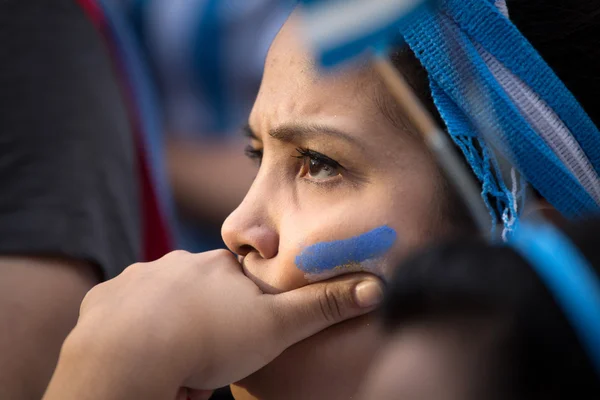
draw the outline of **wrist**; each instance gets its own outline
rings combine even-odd
[[[58,364],[45,396],[44,400],[73,399],[84,398],[88,399],[119,400],[129,400],[133,398],[156,399],[173,398],[180,383],[169,372],[168,366],[161,365],[160,361],[141,354],[139,346],[133,346],[109,340],[98,332],[90,334],[81,329],[75,328],[65,341],[61,350]]]

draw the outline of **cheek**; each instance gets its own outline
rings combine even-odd
[[[297,212],[289,215],[288,219],[281,225],[279,252],[277,256],[277,266],[270,264],[275,268],[269,268],[269,276],[265,279],[278,291],[287,291],[314,282],[324,280],[347,273],[363,271],[369,272],[384,278],[387,274],[387,266],[391,264],[401,246],[401,240],[395,228],[376,218],[363,218],[364,213],[352,213],[348,211],[356,208],[337,204],[334,211],[328,208],[328,212],[310,213]]]
[[[305,235],[295,237],[291,247],[288,262],[302,272],[306,281],[311,282],[322,280],[346,273],[364,271],[372,273],[384,279],[389,278],[400,261],[413,251],[432,241],[435,236],[438,215],[433,188],[422,185],[413,192],[400,185],[390,190],[375,191],[368,197],[343,206],[337,204],[336,211],[330,210],[326,214],[304,219],[315,222],[303,224],[304,228],[300,230]]]
[[[303,199],[282,216],[279,232],[280,240],[277,268],[270,269],[268,281],[280,291],[290,290],[310,283],[346,273],[361,271],[373,273],[385,279],[390,277],[398,263],[414,250],[433,240],[439,219],[437,188],[438,182],[434,168],[424,162],[419,167],[412,169],[410,177],[396,174],[385,182],[365,188],[362,192],[336,198],[326,197]]]
[[[316,243],[304,248],[295,258],[295,266],[301,270],[308,281],[317,281],[327,279],[345,273],[362,271],[371,272],[381,277],[385,276],[381,267],[382,261],[396,244],[397,234],[395,230],[387,225],[383,225],[361,234],[349,238],[331,241],[325,241]]]
[[[296,281],[304,284],[327,279],[342,274],[363,271],[369,272],[384,278],[387,274],[388,266],[396,262],[398,253],[402,247],[402,237],[398,233],[397,223],[390,222],[389,214],[370,202],[380,212],[367,212],[366,202],[362,204],[364,210],[359,210],[361,202],[349,201],[343,205],[339,203],[322,211],[302,214],[302,218],[292,217],[285,224],[281,232],[280,252],[279,256],[286,260],[287,272],[295,277]]]

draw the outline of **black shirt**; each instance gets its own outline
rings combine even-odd
[[[124,103],[113,72],[108,53],[100,36],[74,0],[0,0],[0,254],[55,255],[89,261],[99,267],[107,279],[114,276],[127,266],[139,260],[141,248],[139,193],[134,141]]]

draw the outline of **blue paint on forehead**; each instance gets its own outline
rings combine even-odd
[[[347,239],[335,241],[317,243],[306,248],[295,259],[296,266],[301,270],[307,273],[318,273],[333,269],[333,268],[353,263],[358,263],[384,255],[393,245],[396,239],[397,235],[395,230],[386,225],[374,229],[358,236]]]

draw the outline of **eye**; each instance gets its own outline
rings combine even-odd
[[[298,148],[297,151],[300,155],[296,157],[303,160],[302,168],[300,172],[300,176],[307,176],[315,180],[326,180],[338,176],[343,168],[338,162],[320,153],[307,149]]]
[[[336,167],[333,167],[317,159],[310,159],[306,162],[308,162],[308,175],[313,178],[318,179],[324,179],[332,177],[339,175]]]
[[[261,164],[263,156],[263,150],[254,148],[252,145],[248,145],[245,149],[245,155],[249,158],[254,161],[259,165]]]

